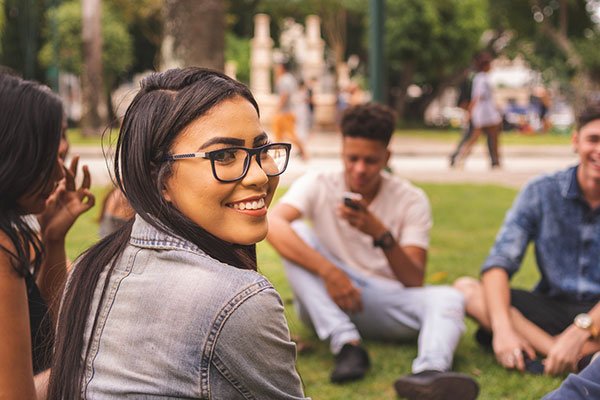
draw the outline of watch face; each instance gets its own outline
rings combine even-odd
[[[574,322],[576,326],[581,327],[579,328],[587,329],[591,326],[592,322],[591,317],[587,314],[580,314],[575,317],[575,318]]]
[[[394,243],[394,239],[393,236],[389,233],[383,237],[383,246],[386,248],[392,247]]]

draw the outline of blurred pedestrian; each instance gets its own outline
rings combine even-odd
[[[275,113],[272,119],[271,126],[276,141],[282,141],[286,140],[292,143],[297,150],[302,159],[307,159],[307,154],[302,143],[296,135],[296,117],[294,113],[294,106],[293,101],[298,88],[296,80],[289,70],[289,63],[279,63],[274,66],[276,95],[278,95],[278,99]]]
[[[500,166],[498,146],[498,140],[501,130],[502,118],[495,106],[492,87],[489,81],[489,72],[491,68],[491,56],[486,53],[482,53],[476,59],[476,67],[478,71],[473,80],[471,99],[469,106],[469,110],[473,127],[473,132],[471,136],[460,151],[456,159],[456,164],[461,165],[469,154],[483,131],[488,135],[490,152],[491,166],[495,168]]]
[[[474,74],[471,69],[465,70],[465,76],[462,82],[461,82],[459,95],[457,101],[457,106],[464,111],[464,117],[462,123],[462,135],[455,151],[450,156],[450,167],[454,167],[456,162],[457,157],[465,145],[471,137],[473,132],[473,126],[469,108],[471,100],[471,96]],[[490,136],[487,136],[488,150],[491,158],[493,152],[490,140]]]
[[[312,121],[311,100],[312,102],[312,92],[310,88],[304,80],[300,80],[295,98],[295,102],[296,130],[298,138],[304,144],[308,139],[310,134]]]

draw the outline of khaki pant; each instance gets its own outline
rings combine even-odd
[[[287,137],[291,141],[296,141],[295,124],[295,114],[291,113],[281,113],[274,115],[271,123],[271,127],[276,140],[278,142],[282,140]]]

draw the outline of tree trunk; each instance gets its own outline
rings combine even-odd
[[[161,70],[194,66],[199,66],[214,69],[220,71],[224,70],[225,15],[224,0],[165,0],[163,9],[164,15],[164,34],[161,51]]]
[[[347,13],[345,9],[341,8],[333,10],[323,7],[322,11],[323,26],[323,30],[328,43],[332,50],[334,55],[334,65],[339,65],[345,62],[346,42],[347,33],[346,29],[347,19]]]
[[[100,135],[107,126],[107,110],[106,97],[104,91],[102,75],[102,55],[101,0],[82,0],[82,54],[83,60],[82,83],[82,116],[81,125],[83,136]]]
[[[560,10],[559,28],[557,29],[549,22],[547,18],[543,19],[541,24],[542,32],[548,36],[567,56],[567,61],[576,71],[576,78],[573,85],[574,93],[573,107],[578,111],[584,104],[586,95],[591,87],[591,80],[587,72],[584,67],[582,58],[567,35],[567,16],[568,10],[566,1],[561,0],[559,4]],[[541,7],[540,0],[532,0],[532,4]]]
[[[413,60],[407,60],[404,65],[400,79],[397,86],[392,89],[394,90],[390,92],[390,96],[398,117],[404,118],[407,94],[407,90],[408,86],[412,83],[416,67],[416,62]]]
[[[437,84],[429,94],[423,95],[415,105],[412,117],[420,120],[424,120],[425,112],[431,103],[442,95],[447,88],[459,85],[464,78],[465,80],[466,73],[469,67],[467,66],[453,72],[452,74],[446,77],[438,84]]]

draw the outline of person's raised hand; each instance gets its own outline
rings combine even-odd
[[[337,206],[337,212],[338,216],[344,219],[353,227],[374,238],[379,238],[383,232],[387,232],[387,229],[375,215],[368,210],[368,204],[363,198],[362,200],[353,202],[359,207],[356,209],[348,206],[343,203]]]
[[[75,181],[79,159],[79,156],[74,156],[69,167],[65,169],[65,177],[59,184],[55,192],[50,196],[46,202],[46,209],[38,217],[40,223],[42,236],[43,240],[59,240],[64,239],[68,231],[79,216],[91,208],[95,203],[95,196],[90,192],[91,179],[88,167],[85,164],[82,168],[83,174],[83,178],[81,186],[77,189]]]

